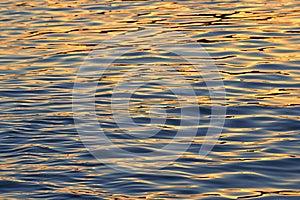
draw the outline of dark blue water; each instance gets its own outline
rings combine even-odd
[[[0,143],[0,199],[9,199],[238,199],[299,199],[300,189],[299,131],[300,127],[300,66],[300,23],[300,4],[299,0],[281,1],[253,1],[249,0],[233,1],[140,1],[42,0],[25,1],[9,0],[0,3],[0,85]],[[165,157],[152,156],[135,159],[120,155],[102,160],[92,155],[80,130],[87,130],[96,123],[100,123],[106,135],[113,143],[97,147],[99,152],[114,150],[119,148],[124,149],[132,155],[160,151],[166,144],[174,142],[176,148],[164,151]],[[94,121],[80,123],[75,126],[74,115],[91,116],[92,110],[82,105],[80,100],[74,101],[74,85],[78,81],[78,70],[84,65],[93,76],[83,81],[97,83],[94,91],[88,86],[81,91],[94,101]],[[225,100],[213,105],[207,84],[198,73],[199,69],[204,77],[210,77],[211,83],[223,82],[226,92]],[[209,153],[204,157],[199,156],[199,150],[208,139],[204,137],[208,129],[223,127],[222,133]],[[187,60],[174,52],[189,53],[207,52],[209,56],[203,56],[203,68],[193,68]],[[213,107],[226,107],[226,114],[219,117],[225,124],[211,125]],[[131,85],[142,84],[134,91],[122,86],[120,96],[113,90],[126,79]],[[166,88],[165,84],[181,90],[185,104],[181,104],[173,90]],[[131,95],[128,109],[122,111],[122,99],[127,92]],[[97,66],[112,60],[110,67],[100,76]],[[171,141],[179,130],[184,130],[187,135],[179,140]],[[137,48],[118,57],[119,48]],[[100,129],[92,129],[89,142],[93,142]],[[127,110],[134,122],[140,126],[129,125],[126,116]],[[175,44],[164,51],[155,49],[159,45]],[[181,124],[182,110],[186,110],[185,124]],[[91,53],[98,49],[103,53],[91,58]],[[195,94],[190,94],[184,84],[192,86]],[[119,106],[114,113],[111,107],[113,100]],[[118,171],[118,166],[127,167],[127,171]],[[196,128],[195,138],[188,136]],[[189,45],[184,50],[176,44]],[[214,79],[213,73],[220,75],[219,79]],[[74,112],[72,105],[80,105]],[[148,136],[151,131],[156,131],[154,135]],[[201,49],[192,44],[202,45]],[[187,40],[195,42],[190,45]],[[216,68],[208,68],[213,64]],[[196,55],[192,60],[199,59]]]

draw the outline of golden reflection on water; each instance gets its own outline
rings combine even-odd
[[[269,169],[256,171],[246,164],[271,165],[290,158],[299,159],[299,153],[296,147],[299,117],[295,110],[299,109],[300,101],[299,47],[300,33],[299,3],[293,0],[267,1],[260,2],[247,0],[233,3],[228,1],[206,4],[202,1],[167,2],[125,1],[96,1],[84,0],[71,2],[54,0],[23,2],[11,0],[5,5],[1,5],[1,11],[20,12],[15,14],[5,13],[1,15],[0,79],[3,93],[0,98],[2,103],[0,118],[6,125],[2,132],[14,131],[22,134],[25,144],[18,141],[4,142],[15,145],[5,155],[4,161],[0,164],[0,180],[27,183],[24,177],[18,178],[18,170],[26,175],[33,173],[38,174],[47,171],[58,171],[62,173],[70,171],[87,172],[88,176],[82,176],[84,181],[80,184],[67,180],[63,183],[53,180],[29,182],[47,185],[58,193],[88,195],[110,199],[161,199],[176,198],[201,199],[207,197],[221,197],[230,199],[243,198],[248,199],[269,196],[281,198],[288,196],[299,196],[300,191],[288,186],[297,180],[287,175],[286,180],[279,174],[272,174]],[[98,189],[104,186],[94,182],[94,178],[112,173],[109,169],[103,170],[103,174],[94,173],[92,168],[88,170],[84,164],[98,162],[80,157],[87,150],[73,146],[69,144],[80,140],[74,133],[70,133],[71,125],[69,121],[73,114],[70,109],[72,86],[68,85],[74,81],[77,69],[87,54],[101,42],[114,36],[147,28],[154,28],[169,31],[183,31],[204,46],[218,67],[226,84],[228,109],[234,111],[227,113],[228,124],[216,147],[204,161],[197,160],[196,152],[187,152],[181,158],[194,161],[175,162],[170,165],[174,168],[156,174],[179,174],[191,181],[167,183],[143,178],[122,177],[114,181],[121,191],[115,194],[107,189]],[[280,183],[270,188],[267,182],[265,187],[238,188],[225,185],[207,192],[202,186],[209,187],[215,180],[236,181],[239,175],[254,175],[260,182],[259,177],[267,177]],[[153,186],[163,192],[143,192],[139,195],[127,195],[127,188],[123,186],[132,182]],[[140,103],[132,104],[131,113],[139,117],[147,116],[149,105],[157,102],[148,99],[143,102],[146,106],[141,108]],[[141,145],[150,149],[151,144],[162,143],[170,143],[169,139],[147,139],[134,141],[136,145]],[[199,81],[194,71],[188,66],[179,70],[191,83]],[[100,81],[111,83],[105,90],[115,85],[122,76],[117,75],[104,77]],[[207,95],[199,96],[198,100],[203,107],[211,105],[210,99]],[[161,104],[173,108],[179,108],[177,100],[162,100]],[[195,171],[197,165],[215,167],[218,171]],[[137,94],[161,92],[161,88],[147,88]],[[192,191],[199,190],[199,194],[176,194],[177,189]],[[0,198],[15,199],[12,191],[7,194],[0,194]],[[226,164],[234,166],[242,163],[245,168],[228,169]],[[169,125],[164,126],[168,130],[179,130],[178,125]],[[204,142],[200,135],[193,142],[200,145]],[[34,125],[36,119],[41,127],[31,128],[23,125]],[[98,119],[108,123],[113,119],[106,116]],[[102,90],[97,95],[109,95],[112,91]],[[43,138],[62,140],[52,144]],[[61,148],[65,145],[70,145],[67,154]],[[125,45],[136,41],[126,41],[126,36],[122,44]],[[23,132],[33,134],[29,140]],[[117,128],[107,128],[112,132],[118,132]],[[12,149],[16,157],[8,157]],[[48,149],[59,149],[49,154]],[[160,37],[154,34],[150,41]],[[97,108],[103,109],[105,105],[99,104]],[[69,164],[63,164],[62,160],[67,160]],[[14,137],[8,135],[3,140]],[[128,63],[127,68],[135,66]],[[168,63],[173,67],[177,63]],[[147,53],[154,53],[150,48]],[[278,165],[279,169],[287,167]],[[284,181],[287,186],[279,184]],[[115,138],[115,142],[123,141]],[[200,182],[204,180],[213,182]],[[260,162],[272,162],[267,164]],[[282,171],[276,173],[286,173]]]

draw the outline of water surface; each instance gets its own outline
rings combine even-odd
[[[168,199],[298,199],[300,195],[299,157],[300,73],[299,69],[300,59],[299,43],[300,39],[300,4],[299,0],[257,1],[248,0],[234,1],[105,1],[81,0],[77,1],[57,0],[36,0],[28,1],[8,0],[0,3],[0,46],[0,94],[0,131],[1,148],[0,153],[0,199],[127,199],[131,198]],[[180,158],[163,169],[148,173],[130,174],[112,169],[95,159],[84,146],[79,137],[74,124],[72,108],[72,92],[77,70],[89,53],[100,43],[114,36],[124,35],[124,40],[119,45],[140,44],[140,37],[130,41],[126,41],[126,34],[138,32],[142,30],[155,30],[154,34],[145,38],[150,44],[177,39],[171,34],[177,30],[204,47],[218,68],[225,84],[227,112],[223,133],[210,154],[202,160],[197,155],[203,139],[203,133],[208,127],[210,99],[200,79],[192,71],[186,70],[184,74],[189,82],[201,92],[197,94],[202,104],[197,106],[191,102],[191,109],[200,108],[204,118],[199,127],[199,133],[186,153]],[[116,142],[121,141],[124,147],[134,152],[155,150],[168,142],[180,127],[177,120],[167,120],[165,130],[167,134],[160,138],[137,141],[123,136],[114,125],[108,107],[113,86],[121,75],[143,62],[157,66],[175,66],[181,63],[169,54],[146,49],[133,52],[114,64],[118,68],[114,71],[108,71],[107,77],[101,80],[96,92],[97,111],[100,122],[106,124],[107,134]],[[149,84],[139,90],[132,98],[132,114],[140,123],[147,123],[147,106],[157,104],[176,113],[178,105],[174,97],[160,86]],[[170,37],[162,38],[162,33],[167,33]]]

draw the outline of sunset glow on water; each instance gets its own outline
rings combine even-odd
[[[239,199],[299,199],[300,191],[299,131],[300,127],[300,2],[296,0],[255,1],[251,0],[223,1],[160,1],[50,0],[34,0],[30,1],[8,0],[0,3],[0,85],[0,143],[0,199]]]

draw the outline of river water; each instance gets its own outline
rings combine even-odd
[[[289,0],[255,1],[251,0],[195,1],[150,1],[34,0],[30,1],[9,0],[0,2],[0,52],[0,131],[0,159],[0,199],[238,199],[299,199],[300,189],[299,131],[300,127],[300,70],[300,0]],[[99,79],[94,91],[96,119],[112,142],[103,149],[122,148],[133,154],[157,151],[170,142],[175,142],[179,149],[185,141],[172,141],[178,130],[189,130],[192,126],[180,124],[178,113],[188,107],[189,123],[197,120],[196,111],[200,109],[201,122],[196,126],[198,130],[185,152],[175,149],[164,152],[181,156],[168,162],[158,157],[140,160],[116,158],[106,159],[109,164],[105,164],[91,154],[80,132],[88,124],[80,123],[75,124],[72,103],[74,84],[81,66],[86,67],[91,56],[93,67],[109,58],[115,60]],[[201,45],[201,51],[209,54],[205,59],[214,64],[220,77],[217,81],[224,83],[227,98],[219,104],[226,108],[226,114],[220,117],[224,120],[222,133],[206,157],[199,157],[199,150],[205,141],[205,131],[213,126],[209,122],[212,105],[208,90],[194,68],[185,65],[170,52],[177,48],[171,48],[166,52],[155,49],[155,45],[184,43],[185,39]],[[120,106],[115,118],[109,107],[114,87],[119,83],[120,77],[131,77],[131,82],[146,83],[131,93],[130,115],[139,126],[125,126],[125,131],[120,127],[126,118]],[[169,68],[178,69],[195,91],[189,98],[186,105],[180,105],[172,91],[165,89],[160,76]],[[124,56],[118,57],[116,47],[138,47]],[[120,171],[111,163],[120,165],[128,164],[129,171]],[[171,76],[167,80],[180,88],[181,81]],[[145,137],[151,129],[163,130],[153,137]],[[106,55],[88,56],[96,49],[101,49]],[[79,109],[80,114],[88,116],[91,110]],[[149,124],[149,113],[153,115],[154,124]],[[137,73],[134,69],[146,70],[145,75]],[[160,168],[154,168],[162,164],[167,164]],[[122,120],[117,126],[115,120]],[[193,51],[198,49],[190,45]],[[73,101],[73,106],[79,104]],[[136,171],[135,166],[141,167]]]

